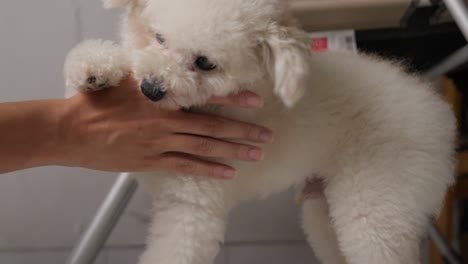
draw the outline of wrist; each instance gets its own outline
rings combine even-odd
[[[39,131],[37,134],[36,145],[34,148],[35,153],[31,153],[33,154],[29,162],[30,167],[46,166],[53,165],[67,165],[67,145],[62,134],[62,126],[66,105],[66,99],[60,99],[58,100],[52,100],[42,101],[35,111],[33,120],[35,121]]]

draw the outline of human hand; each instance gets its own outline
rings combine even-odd
[[[63,112],[60,116],[59,142],[61,142],[63,166],[77,166],[106,171],[144,171],[167,170],[218,178],[233,178],[236,170],[223,164],[202,160],[201,156],[250,161],[256,161],[262,159],[262,151],[260,147],[226,141],[229,139],[245,140],[257,143],[269,143],[273,137],[271,131],[259,126],[215,116],[178,111],[170,111],[162,109],[151,103],[140,93],[136,81],[128,77],[117,87],[103,91],[91,93],[81,93],[67,100],[63,107]],[[212,104],[231,105],[243,107],[262,107],[261,98],[247,91],[238,95],[225,98],[213,98],[208,102]]]

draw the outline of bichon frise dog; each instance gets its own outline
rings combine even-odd
[[[169,172],[136,174],[154,196],[153,224],[150,228],[147,248],[140,260],[140,264],[211,264],[222,242],[227,213],[241,200],[267,195],[309,182],[306,192],[312,189],[313,195],[306,195],[302,205],[303,227],[309,241],[321,261],[326,264],[407,264],[418,263],[418,245],[430,218],[438,212],[447,188],[454,180],[454,153],[455,121],[450,108],[425,82],[406,73],[396,65],[373,57],[343,52],[314,53],[310,51],[310,40],[291,17],[285,0],[104,0],[105,7],[126,7],[122,22],[122,45],[105,41],[87,41],[72,50],[65,65],[67,90],[96,90],[117,85],[130,71],[140,82],[142,91],[150,100],[169,108],[178,109],[183,108],[209,112],[214,109],[201,107],[211,96],[224,96],[246,90],[254,91],[264,98],[265,106],[257,111],[222,107],[215,108],[216,114],[235,119],[258,123],[271,128],[275,133],[275,142],[265,147],[265,159],[257,164],[230,162],[239,172],[235,180],[225,181]]]

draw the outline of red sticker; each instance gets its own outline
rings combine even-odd
[[[328,49],[328,39],[325,37],[321,38],[316,38],[312,39],[312,42],[311,47],[313,51],[327,51]]]

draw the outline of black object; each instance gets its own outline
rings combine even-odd
[[[400,26],[404,27],[423,26],[434,25],[439,21],[440,17],[446,10],[443,0],[431,0],[431,5],[426,7],[420,7],[419,4],[420,0],[412,0],[408,8],[400,21]]]
[[[360,30],[356,31],[357,47],[361,52],[380,55],[380,56],[402,62],[408,72],[421,73],[425,72],[440,62],[448,56],[466,44],[466,41],[454,22],[435,25],[414,25],[410,27],[367,30]]]

